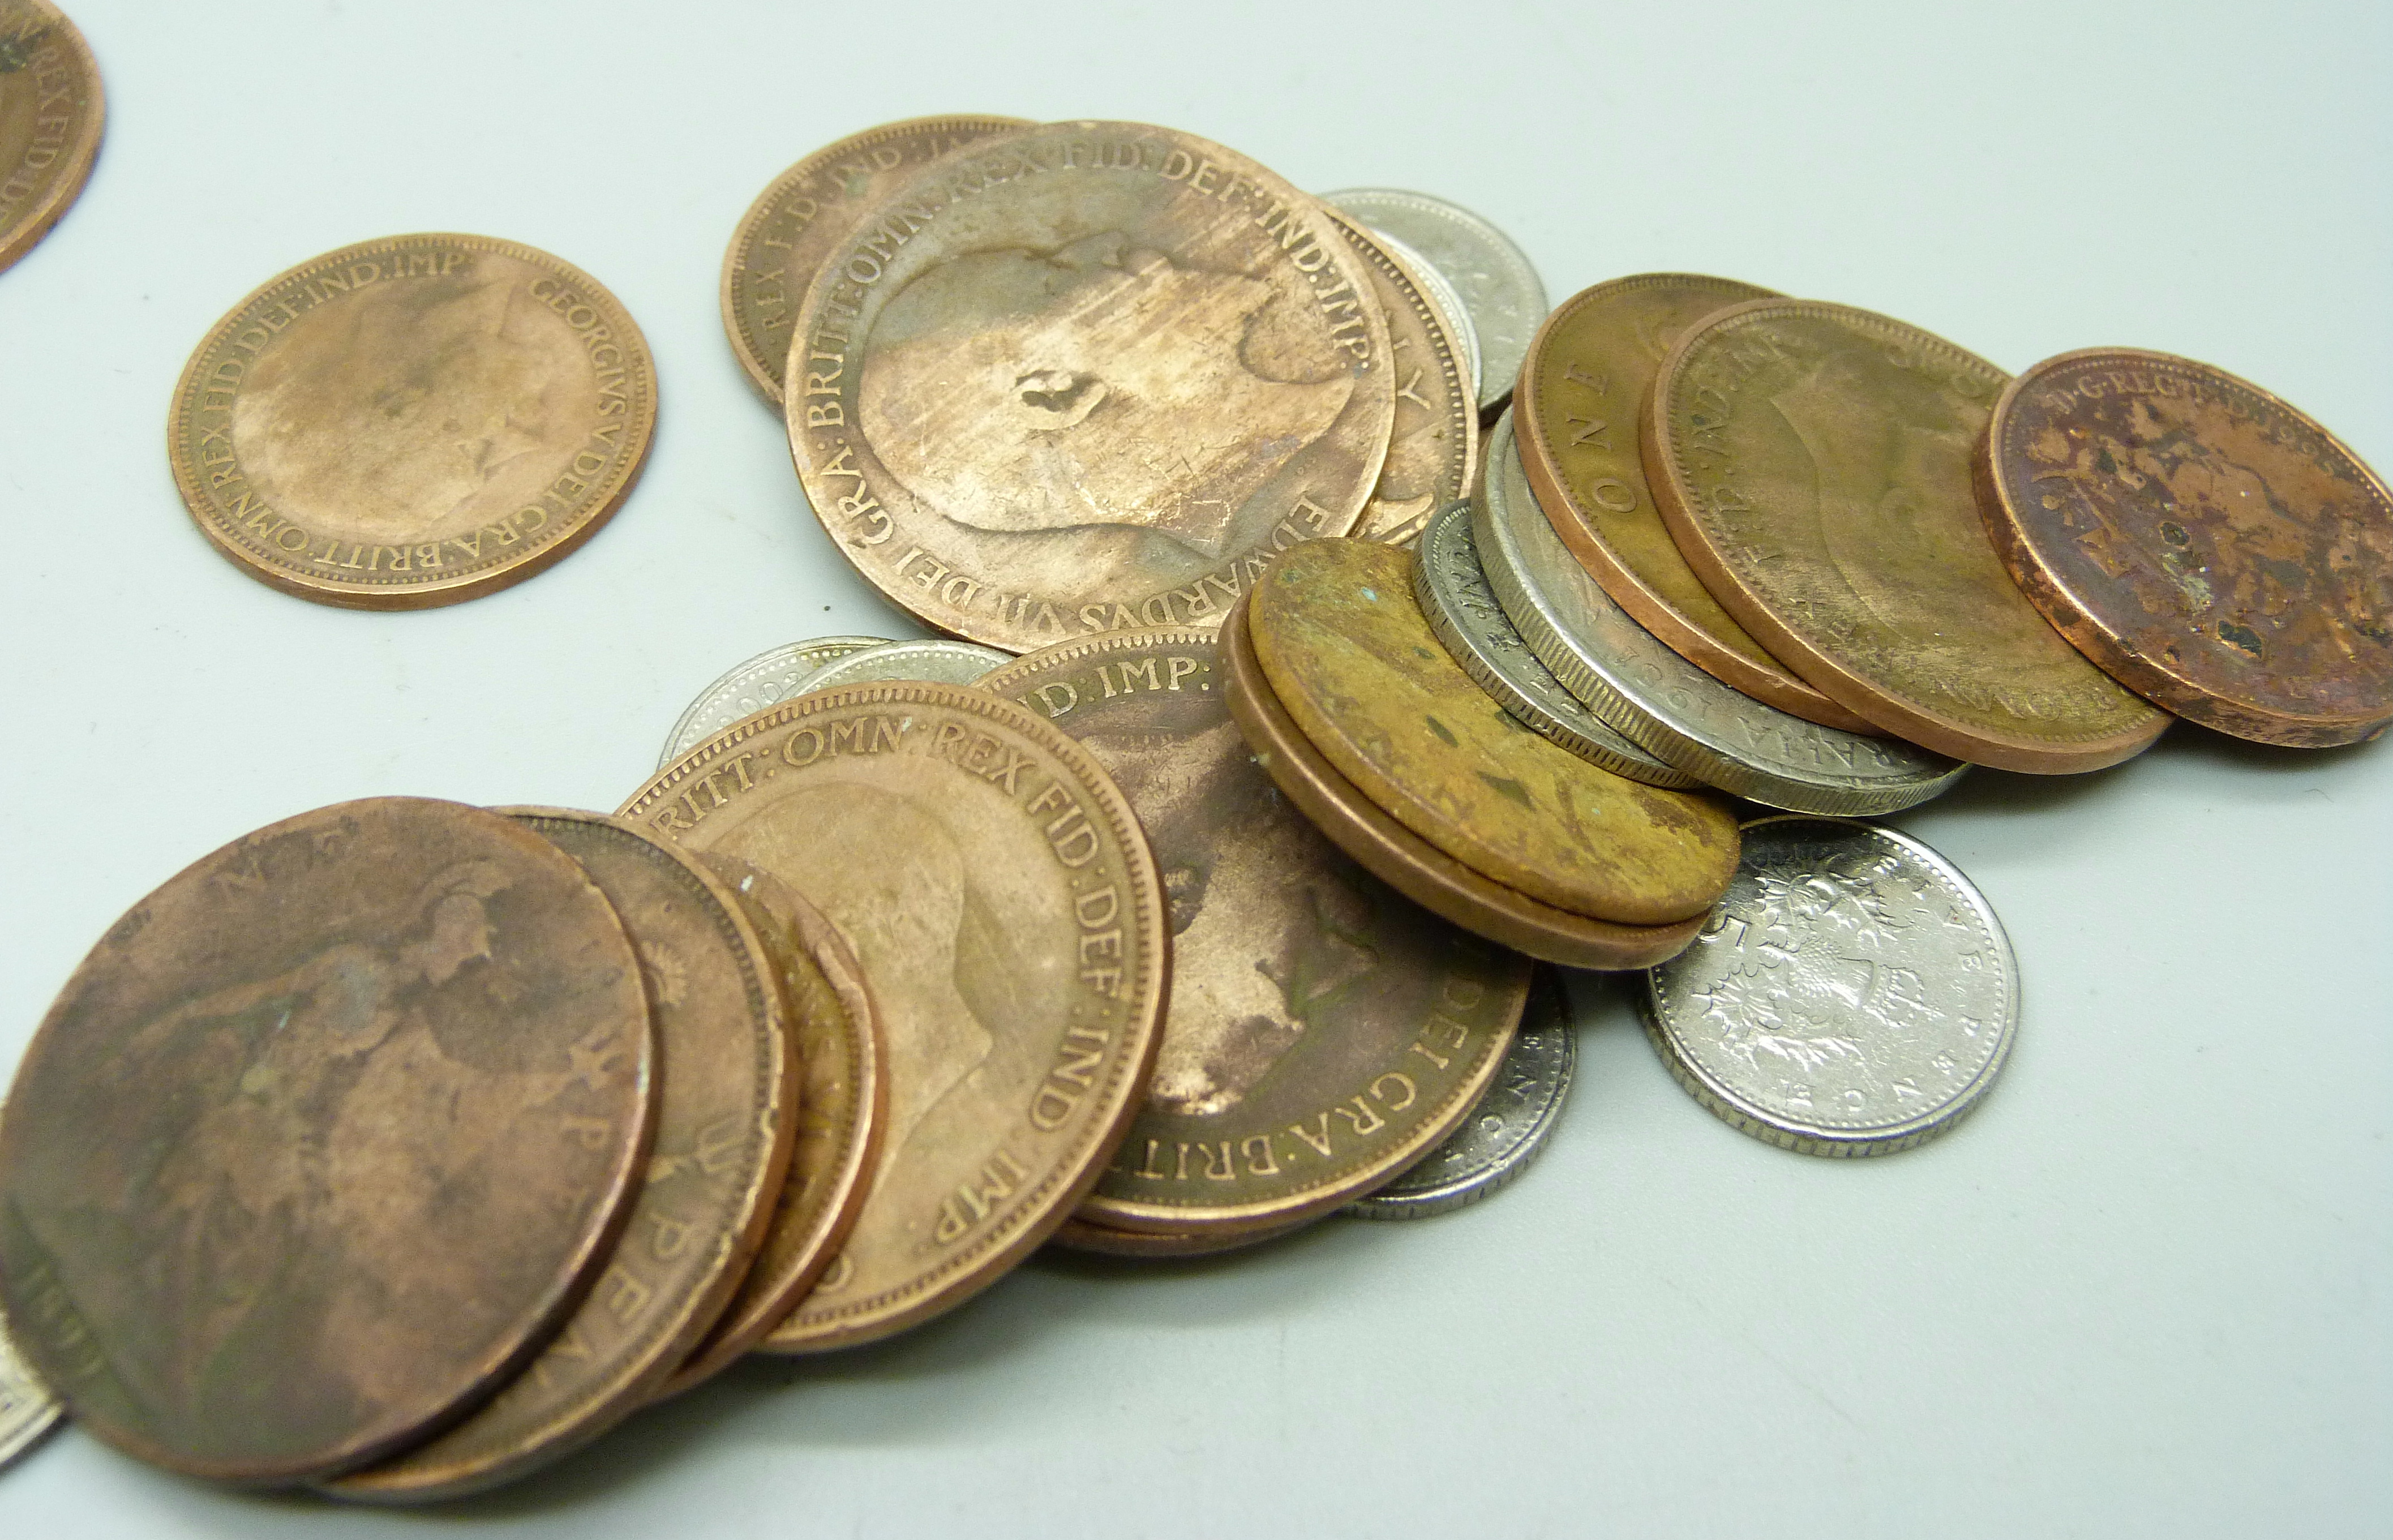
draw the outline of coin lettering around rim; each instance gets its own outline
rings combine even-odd
[[[1397,376],[1395,422],[1387,457],[1354,534],[1361,538],[1402,544],[1417,537],[1436,507],[1466,494],[1477,470],[1479,427],[1468,359],[1426,293],[1426,283],[1394,252],[1332,208],[1327,215],[1365,263],[1389,326],[1392,363]]]
[[[865,636],[833,636],[815,638],[777,647],[741,662],[708,685],[675,723],[658,763],[659,769],[738,720],[804,691],[807,680],[825,664],[854,652],[883,644],[887,638]]]
[[[2015,380],[1997,402],[1976,460],[1981,516],[2007,567],[2043,615],[2103,671],[2161,707],[2221,732],[2273,745],[2332,746],[2369,738],[2393,718],[2393,498],[2383,480],[2318,424],[2277,398],[2214,367],[2163,354],[2106,347],[2046,359]]]
[[[0,1133],[0,1290],[24,1351],[87,1429],[125,1453],[187,1474],[257,1485],[330,1477],[418,1441],[470,1410],[531,1358],[608,1250],[648,1151],[653,1048],[638,959],[610,905],[572,859],[508,818],[452,803],[386,797],[328,807],[269,826],[202,858],[134,907],[75,971],[27,1050]]]
[[[1534,266],[1518,245],[1484,218],[1450,202],[1420,193],[1391,189],[1357,188],[1325,193],[1324,200],[1421,254],[1453,283],[1467,307],[1484,356],[1478,392],[1483,416],[1492,415],[1510,398],[1533,335],[1548,311],[1545,287]]]
[[[656,373],[640,332],[616,299],[590,276],[534,248],[472,235],[422,234],[365,242],[326,254],[278,276],[237,306],[196,348],[177,388],[168,426],[169,463],[188,511],[216,549],[252,577],[298,597],[350,607],[406,610],[459,602],[505,588],[554,564],[595,533],[630,492],[650,447],[657,413]]]
[[[872,682],[908,680],[955,685],[971,685],[994,669],[1012,661],[1013,654],[949,638],[889,642],[855,651],[827,663],[806,682],[806,690],[829,689]]]
[[[105,125],[104,96],[94,58],[76,27],[46,0],[0,0],[0,271],[7,268],[42,239],[77,198],[93,166]]]

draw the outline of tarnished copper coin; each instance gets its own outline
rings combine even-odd
[[[21,1347],[86,1429],[126,1453],[188,1474],[258,1485],[331,1476],[386,1454],[463,1415],[530,1359],[608,1248],[648,1149],[652,1045],[638,959],[612,907],[575,861],[512,819],[450,803],[387,797],[331,806],[270,826],[202,858],[128,911],[77,969],[27,1050],[0,1132],[0,1292]]]
[[[962,1303],[1038,1246],[1086,1194],[1126,1129],[1151,1071],[1160,1026],[1168,958],[1161,884],[1129,804],[1097,763],[1071,739],[1014,703],[968,687],[896,681],[808,694],[743,720],[678,762],[630,799],[622,814],[693,850],[735,855],[780,879],[817,906],[851,943],[883,1024],[889,1051],[888,1116],[880,1164],[844,1251],[770,1339],[776,1351],[821,1350],[883,1337]]]
[[[1977,515],[1968,458],[2007,378],[1990,363],[1919,329],[1866,311],[1812,301],[1759,299],[1712,313],[1684,332],[1660,365],[1640,425],[1653,495],[1682,555],[1720,605],[1777,658],[1824,694],[1879,727],[1942,755],[2009,770],[2053,775],[2102,768],[2146,749],[2169,721],[2081,658],[2035,610],[2002,566]]]
[[[366,242],[326,254],[277,277],[236,307],[194,351],[176,392],[168,429],[169,462],[186,506],[207,538],[247,574],[298,597],[350,607],[407,610],[463,601],[509,586],[554,564],[596,532],[630,491],[648,450],[658,411],[655,372],[638,328],[611,294],[581,270],[532,248],[471,235],[420,234]]]
[[[820,149],[783,172],[758,196],[739,223],[726,254],[721,283],[722,316],[733,351],[752,385],[772,402],[780,402],[793,320],[807,288],[829,255],[889,189],[961,145],[1032,124],[1025,120],[977,115],[913,119],[880,125]]]
[[[46,0],[0,0],[0,270],[5,270],[41,240],[76,199],[90,173],[101,139],[105,112],[102,88],[94,59],[77,29]]]
[[[1023,702],[1079,740],[1120,785],[1148,835],[1170,905],[1173,966],[1161,1049],[1143,1108],[1109,1169],[1079,1210],[1081,1220],[1113,1229],[1186,1234],[1276,1230],[1334,1208],[1407,1167],[1462,1119],[1497,1070],[1526,995],[1529,961],[1442,920],[1366,872],[1317,831],[1254,763],[1221,694],[1215,634],[1210,630],[1126,631],[1043,649],[984,678],[981,687]]]
[[[1467,495],[1477,467],[1479,446],[1478,411],[1470,361],[1430,294],[1426,280],[1379,238],[1326,204],[1322,210],[1364,261],[1390,331],[1390,355],[1396,375],[1395,423],[1385,463],[1354,531],[1356,537],[1400,544],[1416,539],[1438,507]]]
[[[1065,1249],[1096,1255],[1144,1259],[1200,1258],[1246,1249],[1309,1227],[1315,1220],[1308,1219],[1268,1230],[1225,1232],[1215,1229],[1170,1233],[1121,1230],[1097,1224],[1076,1216],[1066,1220],[1051,1237],[1051,1244]]]
[[[593,1288],[538,1358],[488,1404],[438,1439],[327,1486],[334,1495],[368,1502],[402,1503],[453,1497],[500,1484],[580,1447],[646,1403],[706,1333],[740,1281],[764,1235],[789,1162],[798,1089],[780,990],[763,944],[730,891],[695,857],[605,815],[543,808],[502,809],[578,861],[613,906],[637,952],[659,1047],[658,1111],[651,1157],[624,1228]]]
[[[2078,649],[2114,678],[2172,712],[2231,735],[2276,745],[2329,746],[2366,739],[2393,720],[2393,499],[2385,483],[2326,429],[2276,397],[2211,366],[2163,354],[2109,347],[2060,355],[2020,374],[2000,397],[1976,459],[1981,513],[1996,549],[2033,603]]]
[[[1366,266],[1311,199],[1246,158],[1199,137],[1138,124],[1053,124],[963,150],[890,194],[828,260],[799,317],[784,394],[790,445],[807,500],[842,553],[887,597],[936,629],[1017,653],[1092,632],[1143,625],[1214,624],[1274,549],[1353,529],[1380,476],[1394,422],[1398,374]]]

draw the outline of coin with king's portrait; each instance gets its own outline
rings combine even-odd
[[[6,269],[41,240],[77,198],[93,165],[102,133],[104,111],[101,85],[91,52],[73,25],[45,0],[0,0],[0,269]]]

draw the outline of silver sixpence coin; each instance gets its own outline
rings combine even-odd
[[[10,1336],[6,1314],[0,1312],[0,1468],[5,1468],[31,1450],[63,1416],[63,1407],[18,1351]]]
[[[1541,1150],[1557,1123],[1574,1075],[1576,1039],[1560,978],[1550,967],[1537,968],[1522,1022],[1495,1079],[1468,1120],[1432,1152],[1374,1193],[1346,1205],[1342,1213],[1368,1219],[1410,1219],[1432,1216],[1475,1203],[1510,1183]]]
[[[1427,257],[1387,231],[1375,229],[1372,233],[1377,241],[1400,263],[1434,310],[1458,355],[1463,359],[1474,401],[1478,400],[1483,380],[1483,359],[1479,340],[1468,308],[1452,283]]]
[[[856,651],[825,665],[805,683],[807,693],[852,685],[885,681],[911,681],[970,685],[993,669],[1014,661],[1013,655],[989,647],[951,639],[889,642]]]
[[[1546,291],[1536,270],[1519,246],[1485,219],[1457,205],[1416,191],[1360,187],[1323,194],[1325,200],[1418,252],[1447,278],[1459,294],[1484,353],[1479,398],[1484,412],[1510,397],[1535,333],[1548,312]]]
[[[1472,539],[1470,504],[1457,501],[1434,515],[1419,539],[1414,574],[1416,597],[1435,633],[1464,670],[1515,719],[1590,763],[1625,777],[1666,789],[1699,785],[1697,778],[1661,761],[1593,715],[1530,650],[1488,588]]]
[[[2016,956],[1984,897],[1948,861],[1914,839],[1879,827],[1841,819],[1778,816],[1745,825],[1739,871],[1696,941],[1681,955],[1648,972],[1643,1011],[1650,1038],[1675,1077],[1703,1104],[1741,1131],[1796,1152],[1830,1156],[1871,1155],[1906,1149],[1942,1132],[1981,1101],[2003,1064],[2015,1033],[2020,1001]]]
[[[1811,723],[1754,699],[1689,662],[1641,626],[1587,573],[1541,513],[1520,463],[1509,412],[1495,428],[1471,529],[1487,584],[1532,652],[1599,718],[1660,759],[1714,787],[1774,808],[1822,815],[1877,815],[1914,805],[1945,791],[1968,766],[1897,739],[1870,737]]]
[[[853,652],[885,644],[883,637],[833,636],[793,643],[751,658],[722,675],[699,695],[673,728],[658,763],[660,768],[739,720],[804,691],[808,678],[824,664]]]

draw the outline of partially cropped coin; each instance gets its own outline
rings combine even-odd
[[[1953,865],[1919,842],[1890,829],[1841,819],[1776,816],[1746,825],[1739,873],[1693,946],[1649,972],[1643,1010],[1650,1037],[1676,1077],[1705,1106],[1745,1133],[1800,1153],[1839,1157],[1892,1153],[1931,1139],[1973,1107],[1992,1084],[2010,1048],[2020,1009],[2017,962],[2005,933],[1984,898]]]
[[[5,1311],[0,1312],[0,1469],[5,1468],[29,1451],[59,1422],[64,1413],[61,1403],[18,1351],[11,1337]]]
[[[1484,355],[1479,398],[1484,411],[1497,407],[1510,395],[1531,340],[1547,311],[1546,290],[1533,265],[1517,244],[1484,218],[1455,204],[1421,193],[1392,189],[1360,188],[1324,193],[1325,200],[1420,253],[1450,280],[1462,295]]]
[[[807,681],[825,664],[857,651],[883,645],[888,639],[866,636],[820,637],[777,647],[743,661],[707,685],[675,724],[657,764],[660,768],[742,717],[765,709],[809,687]]]
[[[950,638],[890,642],[861,648],[827,663],[805,682],[805,690],[812,691],[880,681],[909,681],[970,685],[994,669],[1013,661],[1012,654]]]
[[[88,177],[102,136],[104,114],[103,91],[92,54],[75,26],[45,0],[0,0],[0,269],[6,269],[40,241],[74,202]]]

